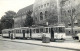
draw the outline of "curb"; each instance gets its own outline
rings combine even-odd
[[[71,50],[75,50],[80,51],[80,49],[76,49],[63,47],[52,46],[48,45],[37,44],[33,43],[21,42],[8,40],[4,40],[0,39],[0,40],[5,41],[14,42],[18,43],[22,43],[26,44],[35,45],[47,47],[56,48],[64,49]]]

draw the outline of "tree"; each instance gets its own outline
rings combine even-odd
[[[12,19],[16,14],[16,12],[12,11],[7,11],[6,13],[5,11],[6,17],[7,18],[11,18]]]
[[[3,15],[1,19],[2,29],[5,29],[12,28],[14,24],[14,22],[13,17],[17,14],[13,11],[9,11],[5,12],[5,13],[4,17]]]
[[[33,19],[31,15],[32,15],[32,11],[29,10],[26,15],[25,23],[24,24],[25,27],[29,27],[33,25]]]
[[[2,29],[1,20],[0,23],[0,35],[2,33]]]

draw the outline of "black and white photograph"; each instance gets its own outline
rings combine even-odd
[[[80,0],[0,0],[0,51],[80,51]]]

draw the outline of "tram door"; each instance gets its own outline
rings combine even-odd
[[[25,39],[25,30],[22,30],[23,34],[23,38]]]
[[[9,37],[10,39],[10,34],[11,32],[9,30],[8,34],[9,32]]]
[[[54,32],[52,27],[51,30],[51,41],[54,41]]]
[[[32,38],[32,32],[30,28],[30,38]]]

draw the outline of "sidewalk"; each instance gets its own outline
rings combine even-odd
[[[13,42],[22,43],[34,45],[44,46],[49,47],[60,48],[65,49],[76,50],[80,50],[80,43],[76,43],[68,42],[70,43],[64,42],[54,42],[46,43],[42,43],[42,41],[32,40],[25,40],[15,39],[13,40],[4,38],[0,38],[0,40],[9,41]]]

